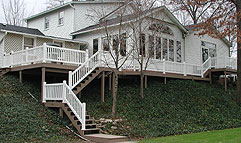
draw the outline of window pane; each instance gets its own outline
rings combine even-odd
[[[49,17],[45,17],[45,27],[43,28],[48,29],[49,27]]]
[[[162,52],[161,47],[161,39],[162,38],[158,37],[156,39],[156,46],[157,44],[156,51],[156,59],[161,59],[161,50]]]
[[[123,33],[121,36],[120,50],[121,57],[122,56],[126,56],[126,33]]]
[[[169,40],[169,61],[174,61],[174,41],[173,40]]]
[[[34,46],[34,38],[26,38],[25,36],[24,41],[24,48],[28,47],[29,48],[33,48]]]
[[[148,51],[149,57],[154,57],[154,36],[150,35],[149,36],[149,46]]]
[[[177,45],[176,49],[177,47],[176,52],[177,56],[176,54],[177,62],[182,62],[182,58],[181,49],[181,42],[177,41]]]
[[[114,35],[113,38],[113,50],[116,52],[118,52],[119,42],[119,36],[118,35]]]
[[[163,59],[168,60],[168,52],[167,43],[167,39],[163,38],[162,49],[163,47]]]
[[[109,49],[109,40],[105,38],[104,40],[103,38],[103,50],[105,51],[109,51],[110,47]]]
[[[59,25],[60,25],[64,23],[64,12],[63,11],[59,13]]]
[[[93,42],[93,54],[95,54],[98,50],[98,39],[94,39]]]
[[[142,53],[144,57],[145,55],[145,34],[141,34],[140,41],[140,53],[138,54],[142,55]]]
[[[58,47],[63,47],[63,43],[61,42],[54,42],[54,44]]]
[[[208,59],[209,55],[208,53],[208,49],[204,48],[202,48],[202,53],[203,63]]]

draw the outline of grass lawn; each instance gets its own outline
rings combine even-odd
[[[141,141],[139,142],[142,143],[151,143],[149,142],[158,143],[241,143],[241,128],[237,128],[235,129],[231,129],[215,131],[198,133],[192,134],[182,135],[166,137],[152,139]]]

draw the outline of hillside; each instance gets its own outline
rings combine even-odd
[[[229,87],[228,93],[224,91],[223,86],[215,85],[210,85],[209,83],[183,80],[169,80],[165,86],[160,79],[154,78],[149,78],[149,86],[145,91],[145,99],[141,99],[139,95],[139,80],[135,79],[129,80],[120,80],[117,103],[117,117],[123,119],[123,122],[116,125],[116,123],[109,123],[105,125],[104,132],[108,132],[114,134],[126,135],[131,137],[144,138],[156,137],[200,132],[204,131],[225,129],[230,128],[241,127],[241,107],[235,103],[236,89],[233,87]],[[103,118],[110,118],[111,113],[112,99],[110,92],[106,91],[105,103],[101,103],[99,90],[96,85],[98,81],[90,86],[83,92],[81,101],[85,101],[87,104],[87,109],[89,113],[97,119]]]
[[[48,109],[41,104],[40,99],[40,92],[39,85],[37,85],[33,82],[24,82],[23,84],[19,84],[17,78],[13,76],[5,76],[0,78],[0,126],[0,142],[58,142],[75,141],[82,142],[79,140],[70,131],[65,128],[65,126],[70,124],[67,119],[60,119],[56,111]],[[28,93],[29,92],[38,99],[38,102],[31,97]]]

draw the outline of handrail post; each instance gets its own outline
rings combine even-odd
[[[212,58],[210,56],[208,59],[209,64],[209,68],[207,69],[211,69],[212,67]],[[216,67],[215,64],[214,66]]]
[[[13,51],[11,51],[10,54],[10,67],[14,66],[13,65]]]
[[[63,101],[61,102],[66,103],[66,80],[64,80],[63,83],[63,98],[62,96],[63,100]]]
[[[46,103],[46,82],[44,82],[43,85],[43,101],[41,102]]]
[[[69,71],[69,86],[72,90],[73,83],[72,85],[72,71]]]
[[[26,65],[28,62],[28,49],[30,48],[26,47],[26,56],[25,54],[26,58],[25,56],[26,60]]]
[[[43,62],[45,63],[47,59],[47,44],[45,42],[43,45]]]
[[[166,74],[166,62],[164,58],[163,61],[163,74]]]
[[[183,65],[184,63],[184,76],[187,76],[186,71],[186,63],[184,61]]]
[[[86,103],[83,103],[82,106],[82,130],[85,130],[86,129],[85,125],[86,119]]]
[[[86,63],[89,58],[89,50],[87,48],[86,51],[85,61]],[[86,66],[89,67],[89,63],[88,62]]]

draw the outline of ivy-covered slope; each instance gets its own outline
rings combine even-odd
[[[47,109],[40,101],[40,86],[33,83],[26,82],[22,84],[18,83],[18,79],[13,76],[4,76],[0,78],[0,142],[62,142],[76,140],[76,137],[70,131],[66,129],[64,125],[69,125],[68,119],[60,119],[57,112],[55,110]],[[28,93],[29,92],[37,98],[38,102],[31,97]]]
[[[116,125],[111,123],[107,124],[104,130],[113,134],[127,135],[132,137],[145,138],[165,136],[198,132],[230,128],[241,127],[241,107],[235,103],[236,89],[231,86],[227,92],[224,91],[223,86],[211,85],[209,83],[184,80],[169,80],[165,86],[160,79],[149,79],[148,87],[145,91],[145,98],[141,99],[139,95],[139,85],[138,80],[120,81],[117,99],[117,118],[127,119]],[[87,109],[91,115],[98,119],[105,117],[106,118],[111,118],[111,114],[112,100],[111,93],[107,91],[106,94],[105,103],[101,103],[99,90],[94,83],[83,92],[81,101],[85,101],[87,104]],[[112,126],[117,126],[119,128],[110,130]]]

